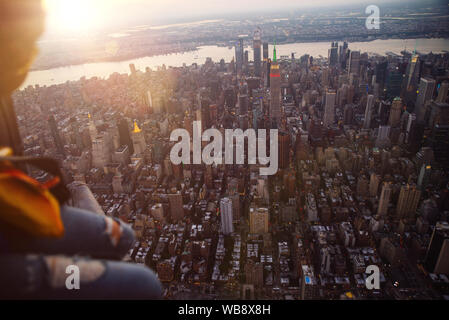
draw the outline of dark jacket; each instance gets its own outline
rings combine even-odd
[[[14,155],[23,155],[23,149],[22,142],[17,124],[16,115],[13,106],[11,97],[0,97],[0,147],[4,146],[8,146],[12,148],[14,152]]]

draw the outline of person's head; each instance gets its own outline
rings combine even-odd
[[[36,41],[44,29],[44,12],[41,0],[0,0],[0,96],[5,96],[9,95],[22,84],[37,52]]]

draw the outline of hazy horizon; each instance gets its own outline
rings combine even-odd
[[[309,12],[316,8],[332,8],[339,7],[343,9],[352,7],[357,8],[370,4],[411,5],[442,2],[438,0],[410,1],[389,0],[372,1],[346,0],[322,0],[313,2],[284,0],[271,1],[265,0],[247,0],[243,1],[235,0],[222,1],[216,0],[205,2],[201,0],[193,0],[188,2],[180,0],[158,0],[154,1],[142,0],[80,0],[76,2],[65,0],[46,0],[47,14],[47,25],[45,37],[56,35],[70,35],[89,34],[99,31],[112,30],[120,28],[144,24],[152,26],[166,24],[188,22],[198,20],[237,17],[247,17],[270,13],[275,14],[280,13],[293,14],[302,9]]]

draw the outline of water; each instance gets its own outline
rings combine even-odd
[[[129,64],[134,63],[137,69],[144,70],[146,66],[153,69],[162,65],[178,67],[184,64],[189,65],[196,63],[200,64],[204,63],[207,57],[211,57],[213,61],[218,62],[222,58],[227,62],[231,61],[234,57],[234,48],[211,46],[202,46],[196,51],[139,58],[118,62],[110,62],[90,63],[30,72],[22,87],[38,84],[42,86],[63,83],[67,81],[75,81],[84,76],[88,78],[95,76],[105,78],[114,72],[123,73],[129,73]],[[405,48],[410,51],[416,46],[417,51],[424,53],[432,52],[437,53],[445,50],[449,51],[449,39],[409,39],[405,40],[397,39],[391,39],[387,40],[376,40],[368,42],[357,42],[349,43],[350,50],[357,50],[384,55],[388,51],[399,54]],[[277,45],[277,56],[286,55],[290,56],[294,52],[296,57],[306,54],[316,57],[320,56],[327,57],[330,42],[313,42],[311,43],[297,43]],[[249,53],[250,61],[253,55],[251,47],[246,47]],[[270,58],[272,55],[272,45],[269,46]]]

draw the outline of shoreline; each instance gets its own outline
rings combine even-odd
[[[99,59],[87,59],[83,62],[70,64],[56,64],[52,66],[44,67],[39,67],[35,68],[31,67],[28,72],[43,71],[60,68],[70,67],[74,66],[78,66],[86,64],[114,62],[120,62],[147,57],[160,56],[175,54],[182,54],[188,52],[198,51],[199,46],[195,47],[190,49],[185,49],[177,51],[171,51],[164,53],[145,54],[141,54],[122,56],[116,58],[112,57],[107,57]]]
[[[148,57],[169,55],[176,54],[180,54],[198,51],[200,47],[207,46],[227,47],[231,46],[231,39],[229,44],[224,44],[222,41],[220,44],[204,43],[197,44],[195,47],[183,49],[178,51],[177,50],[167,51],[166,53],[144,54],[139,54],[116,57],[106,57],[99,59],[87,59],[84,61],[79,63],[69,64],[60,63],[51,66],[43,67],[30,68],[28,72],[43,71],[60,68],[96,63],[120,62]],[[302,39],[287,41],[281,41],[276,44],[280,45],[299,43],[314,43],[338,41],[347,41],[348,43],[359,42],[369,42],[379,40],[398,40],[421,39],[449,39],[449,34],[445,37],[426,36],[424,35],[419,36],[413,35],[414,36],[402,37],[397,36],[369,38],[365,37],[358,39],[356,37],[351,39],[350,40],[344,37],[330,37],[327,39],[306,39]]]

